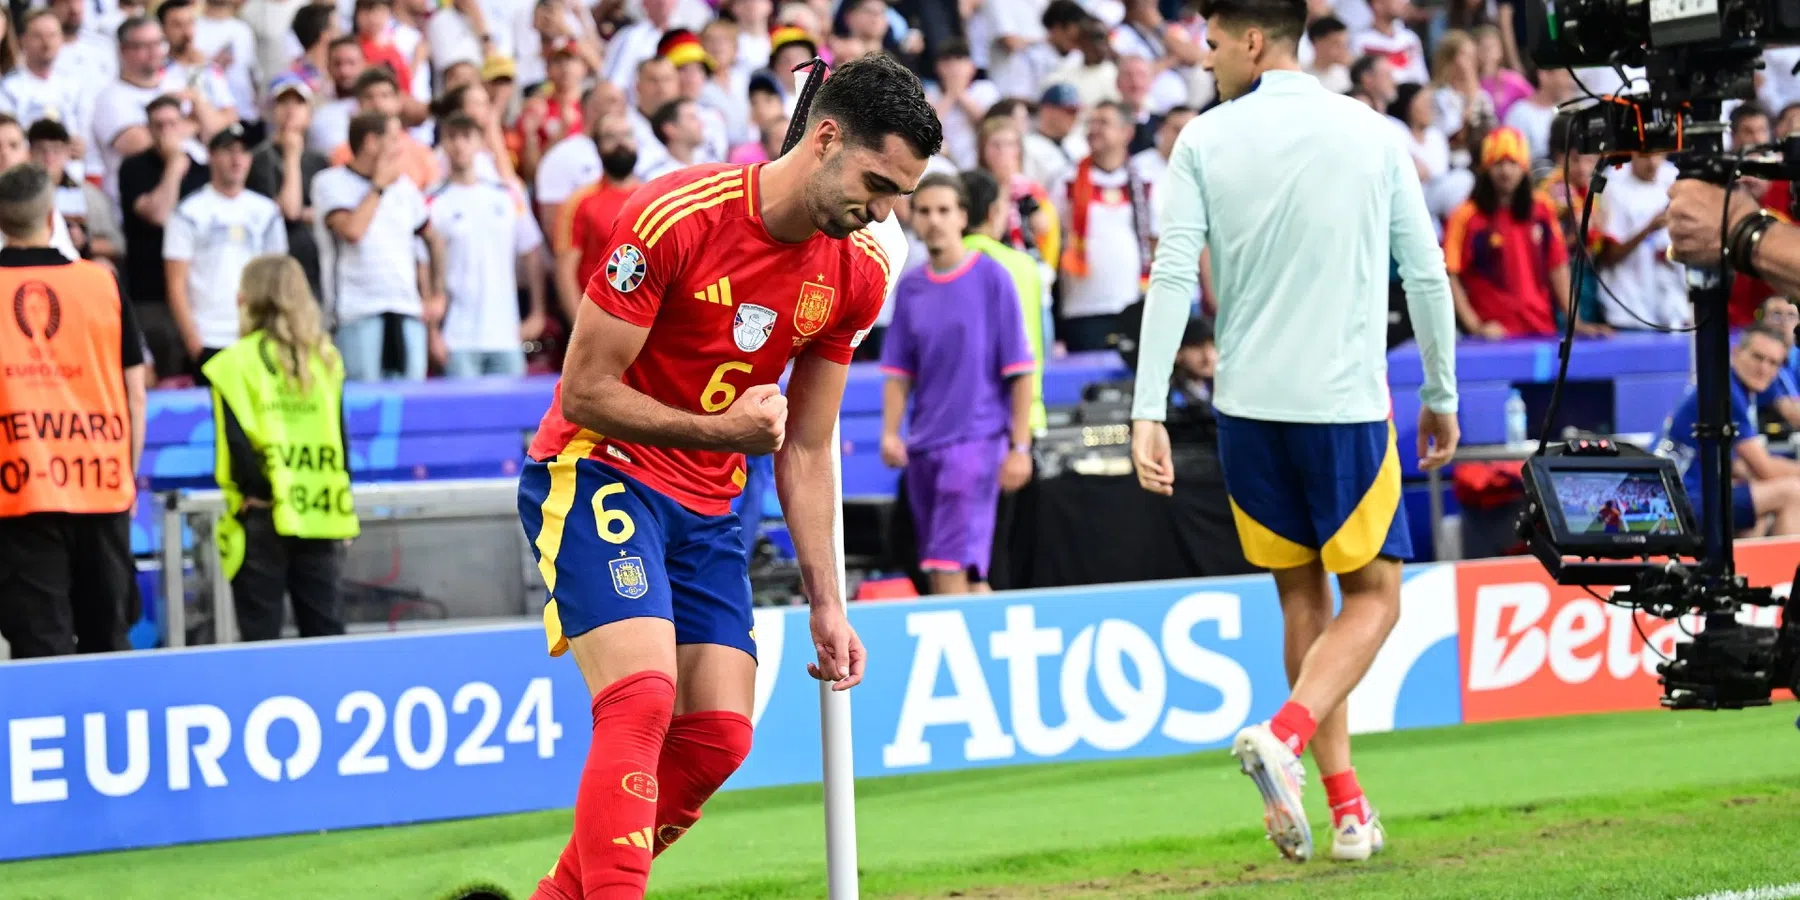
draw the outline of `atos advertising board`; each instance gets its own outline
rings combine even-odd
[[[1514,558],[1456,565],[1458,639],[1463,668],[1462,714],[1467,723],[1573,714],[1656,708],[1661,694],[1655,667],[1700,625],[1694,618],[1673,622],[1611,606],[1582,588],[1555,585],[1535,558]],[[1737,568],[1755,586],[1769,586],[1785,597],[1800,557],[1800,540],[1740,541],[1735,552]],[[1740,618],[1749,624],[1775,624],[1775,608],[1746,609]]]

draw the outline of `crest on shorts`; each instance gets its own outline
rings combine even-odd
[[[772,333],[778,314],[773,310],[756,304],[740,304],[736,309],[733,325],[733,339],[741,351],[752,352],[762,348]]]
[[[629,599],[637,599],[646,595],[649,589],[648,577],[641,558],[633,555],[608,561],[614,588],[623,597]]]
[[[799,298],[794,315],[795,326],[801,335],[810,337],[819,331],[826,323],[833,303],[835,290],[831,287],[813,282],[806,282],[801,286]]]
[[[629,293],[637,289],[644,279],[647,268],[645,257],[637,247],[628,243],[617,247],[608,259],[605,269],[607,280],[614,289],[621,293]]]

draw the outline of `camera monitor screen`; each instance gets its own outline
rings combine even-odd
[[[1553,490],[1568,532],[1575,535],[1642,534],[1678,535],[1683,533],[1681,516],[1671,498],[1662,471],[1641,469],[1605,470],[1555,470],[1551,476]]]

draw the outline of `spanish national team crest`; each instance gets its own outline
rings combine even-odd
[[[641,559],[636,556],[629,556],[608,561],[615,589],[625,599],[637,599],[646,595],[649,588],[647,573]]]
[[[806,282],[801,286],[800,294],[794,317],[796,329],[804,336],[812,336],[822,328],[828,319],[835,294],[834,288],[813,282]]]
[[[733,326],[733,335],[736,345],[745,352],[753,352],[759,350],[766,342],[771,335],[778,315],[774,310],[756,304],[740,304],[736,309]]]
[[[605,270],[607,279],[613,288],[621,293],[630,293],[639,287],[643,280],[647,269],[645,257],[638,248],[631,244],[623,244],[614,251],[607,262]]]

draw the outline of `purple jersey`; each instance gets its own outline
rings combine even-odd
[[[883,339],[881,370],[912,380],[911,402],[907,423],[908,451],[918,452],[953,443],[1005,436],[1010,428],[1010,378],[1031,372],[1036,364],[1024,330],[1021,309],[1012,280],[1001,265],[983,254],[971,252],[953,272],[935,273],[928,264],[905,275],[896,287],[894,318]]]

